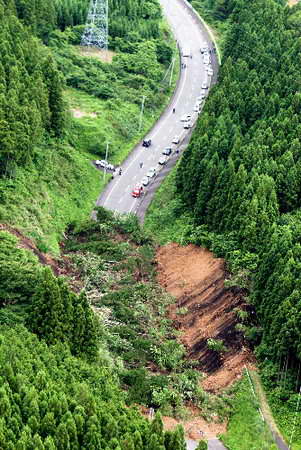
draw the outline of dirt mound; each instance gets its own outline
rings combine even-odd
[[[208,375],[202,384],[205,389],[214,392],[218,391],[228,386],[234,381],[241,376],[244,365],[253,359],[251,353],[244,345],[242,335],[235,328],[237,322],[234,308],[244,306],[243,292],[237,288],[228,288],[224,287],[225,273],[225,265],[224,260],[214,257],[211,252],[193,245],[182,247],[177,244],[170,244],[159,249],[157,253],[158,275],[158,280],[163,287],[177,299],[177,303],[170,307],[170,318],[174,321],[175,325],[182,333],[181,340],[187,349],[189,359],[196,359],[199,363],[197,368]],[[223,340],[227,350],[223,355],[207,348],[207,338]]]
[[[42,265],[50,266],[53,272],[57,276],[66,276],[70,277],[69,283],[71,288],[75,291],[79,291],[82,287],[82,283],[79,279],[78,275],[69,259],[65,256],[61,256],[59,260],[54,258],[48,254],[40,251],[32,240],[25,236],[17,229],[10,226],[6,224],[0,224],[0,231],[6,231],[16,236],[19,239],[18,246],[33,252],[37,257]]]
[[[191,439],[195,440],[215,438],[218,435],[226,432],[226,423],[210,423],[198,415],[186,421],[179,420],[179,421],[171,417],[163,416],[162,418],[164,425],[164,430],[174,430],[179,423],[183,426],[185,433],[185,437]],[[194,414],[197,414],[195,411]]]

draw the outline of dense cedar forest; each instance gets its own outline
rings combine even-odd
[[[164,385],[167,393],[169,380],[167,376],[155,382],[138,368],[137,377],[127,370],[137,367],[137,353],[141,358],[140,365],[153,359],[164,368],[175,366],[184,353],[180,344],[178,354],[171,329],[167,330],[173,340],[163,339],[157,349],[155,337],[147,334],[145,322],[158,325],[155,310],[166,311],[162,306],[149,304],[148,322],[142,309],[140,316],[131,318],[133,330],[119,323],[131,314],[131,302],[136,301],[140,308],[148,297],[167,301],[164,293],[156,291],[157,286],[140,286],[139,295],[133,288],[135,270],[146,265],[152,270],[151,261],[140,259],[136,249],[143,239],[135,236],[139,227],[136,222],[131,226],[121,220],[115,233],[127,233],[126,225],[135,233],[115,244],[108,239],[113,223],[87,224],[85,231],[94,238],[84,247],[82,235],[80,242],[67,241],[74,255],[78,249],[77,261],[67,263],[75,267],[75,283],[70,288],[70,279],[55,276],[59,269],[42,266],[33,252],[24,249],[10,232],[0,230],[0,448],[4,450],[68,449],[107,450],[183,450],[185,446],[183,430],[180,426],[173,432],[164,432],[160,413],[150,423],[132,406],[134,394],[148,397],[144,403],[150,404],[152,393]],[[0,157],[1,179],[0,202],[4,202],[6,193],[15,188],[15,168],[33,165],[47,153],[56,152],[71,160],[70,145],[75,140],[64,100],[65,85],[74,86],[100,98],[114,97],[109,82],[117,89],[129,77],[133,87],[126,95],[132,99],[138,82],[153,94],[153,87],[161,77],[172,53],[160,30],[161,12],[157,1],[123,0],[110,2],[111,49],[121,49],[116,62],[109,66],[97,61],[85,60],[71,51],[71,44],[79,44],[89,0],[0,0],[1,39],[0,88]],[[118,262],[131,257],[132,272],[126,274],[123,284],[124,294],[108,294],[115,274],[107,275],[113,258]],[[114,305],[116,310],[112,319],[113,332],[106,324],[106,318],[95,314],[90,306],[91,298],[98,299],[105,293],[104,305],[105,313]],[[123,387],[138,386],[141,379],[148,389],[127,395]],[[138,64],[139,55],[145,54],[150,49],[149,64]],[[95,242],[95,226],[100,237]],[[130,252],[129,239],[135,244]],[[121,277],[117,271],[115,286]],[[197,377],[192,376],[197,391]],[[138,336],[142,333],[146,335],[145,341]],[[128,305],[121,301],[124,295]],[[96,276],[99,283],[94,286]],[[139,343],[146,348],[140,350]],[[69,60],[66,56],[68,46]]]
[[[65,255],[53,269],[41,265],[33,252],[24,249],[14,234],[0,230],[0,448],[6,450],[80,449],[93,450],[185,450],[183,429],[179,427],[173,432],[164,432],[160,414],[151,422],[145,419],[132,404],[152,405],[168,415],[182,416],[185,401],[203,408],[207,415],[228,416],[230,400],[212,398],[199,387],[199,373],[184,359],[185,349],[178,341],[165,312],[171,300],[154,282],[153,243],[132,217],[116,217],[100,208],[97,222],[71,223],[61,248]],[[194,0],[195,6],[205,7],[216,21],[225,21],[227,30],[223,43],[223,61],[217,85],[212,89],[191,141],[180,162],[176,174],[177,215],[187,214],[189,233],[180,239],[209,247],[228,260],[233,283],[244,288],[253,313],[243,331],[253,346],[261,364],[263,378],[271,393],[270,400],[278,409],[280,422],[294,414],[301,381],[301,309],[299,272],[301,265],[301,184],[300,64],[301,58],[301,5],[290,9],[277,0]],[[137,90],[147,95],[148,108],[155,110],[161,98],[158,86],[171,59],[173,50],[163,37],[160,7],[157,0],[110,0],[110,49],[117,52],[111,65],[84,57],[77,52],[89,5],[89,0],[0,0],[0,188],[0,203],[7,206],[5,194],[14,189],[15,168],[35,164],[47,154],[58,152],[71,159],[71,149],[84,132],[70,122],[63,94],[67,87],[106,101],[109,109],[114,109],[114,102],[138,104]],[[87,138],[83,148],[92,152],[99,151],[99,143]],[[130,125],[119,130],[125,139],[133,138]],[[159,367],[158,375],[150,375],[144,367]],[[62,266],[70,277],[56,277]],[[44,264],[51,261],[34,249]],[[300,425],[294,437],[300,438]]]
[[[150,239],[141,231],[135,218],[116,217],[100,208],[98,214],[100,220],[70,227],[67,238],[63,245],[64,257],[59,264],[66,267],[69,275],[68,279],[54,276],[52,269],[57,271],[59,266],[46,267],[41,265],[36,255],[26,248],[25,240],[6,231],[0,231],[0,381],[0,447],[4,450],[64,449],[109,450],[185,450],[183,429],[179,427],[173,432],[164,432],[160,412],[151,423],[144,418],[133,404],[158,407],[166,406],[170,412],[180,408],[184,400],[204,401],[205,395],[198,386],[199,373],[187,367],[182,367],[183,346],[177,343],[170,323],[165,318],[166,308],[171,300],[154,282],[153,251]],[[166,374],[149,375],[144,367],[154,363]],[[142,281],[136,280],[139,272]]]
[[[237,277],[249,291],[249,299],[257,314],[257,321],[252,329],[253,341],[258,346],[256,352],[265,367],[264,372],[270,386],[278,386],[275,398],[281,403],[289,398],[292,411],[296,407],[297,393],[301,384],[301,311],[300,278],[301,256],[300,248],[301,218],[300,214],[301,198],[301,121],[300,67],[301,55],[300,14],[301,4],[291,9],[271,0],[253,0],[248,2],[238,1],[228,3],[231,7],[227,34],[224,44],[223,62],[219,75],[219,83],[214,88],[199,120],[190,144],[179,165],[176,175],[176,189],[187,211],[192,213],[194,242],[211,244],[217,254],[225,256],[237,273]]]

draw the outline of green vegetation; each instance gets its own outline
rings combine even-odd
[[[161,243],[175,240],[181,244],[192,243],[210,248],[217,256],[225,257],[232,275],[227,285],[238,285],[245,289],[250,307],[258,313],[249,317],[240,317],[239,329],[256,349],[262,371],[263,378],[274,413],[283,434],[289,439],[293,423],[296,418],[296,431],[293,437],[297,449],[301,442],[301,411],[296,411],[300,385],[301,343],[300,326],[301,308],[299,288],[300,242],[300,102],[299,84],[300,80],[298,61],[300,57],[300,4],[290,9],[283,7],[282,2],[254,0],[248,4],[238,1],[228,19],[229,28],[224,47],[224,57],[218,84],[212,91],[188,147],[175,170],[160,188],[146,219],[145,226]]]
[[[116,52],[112,63],[105,63],[97,58],[81,54],[79,45],[89,2],[85,0],[58,0],[54,1],[4,0],[0,7],[1,34],[2,38],[0,78],[2,97],[0,104],[2,129],[0,140],[0,221],[20,227],[27,235],[35,239],[41,249],[59,253],[58,242],[67,225],[74,221],[88,217],[98,195],[110,176],[103,180],[89,161],[105,157],[105,142],[110,141],[110,160],[118,165],[155,121],[167,102],[177,78],[178,70],[174,73],[173,85],[169,87],[167,81],[161,82],[169,66],[175,47],[168,28],[163,21],[157,0],[150,0],[146,5],[138,0],[110,1],[110,48]],[[142,95],[146,95],[145,112],[141,130],[138,133],[139,115]],[[76,119],[66,112],[69,107],[79,110],[83,117]],[[45,45],[34,36],[41,38]]]
[[[226,435],[222,436],[222,440],[226,446],[232,450],[258,450],[256,449],[270,450],[273,440],[269,429],[263,420],[259,411],[259,405],[254,397],[247,377],[245,376],[242,380],[237,383],[233,389],[234,399],[232,406],[232,414],[231,412]]]
[[[49,347],[20,325],[10,329],[2,326],[0,332],[0,363],[1,384],[0,397],[1,419],[0,423],[1,437],[1,448],[10,450],[17,449],[45,449],[49,450],[60,449],[75,449],[98,450],[102,448],[119,450],[136,449],[154,449],[184,450],[183,433],[179,427],[174,433],[164,433],[160,415],[151,423],[144,419],[136,410],[125,407],[114,369],[114,363],[108,368],[109,361],[100,354],[96,362],[92,365],[71,356],[67,347],[62,344]]]

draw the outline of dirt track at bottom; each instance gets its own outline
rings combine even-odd
[[[224,260],[214,257],[211,252],[193,245],[183,247],[173,243],[160,248],[157,253],[158,275],[158,281],[164,288],[176,298],[177,302],[170,307],[169,314],[175,325],[182,333],[181,339],[187,350],[189,359],[199,360],[198,368],[208,375],[201,385],[208,391],[216,392],[228,386],[234,381],[241,376],[245,364],[254,361],[251,352],[244,346],[243,337],[235,328],[237,321],[234,308],[239,307],[244,309],[245,305],[242,291],[237,288],[225,288],[224,283],[226,277]],[[222,339],[228,350],[222,356],[207,348],[207,338]]]

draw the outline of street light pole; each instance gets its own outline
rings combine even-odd
[[[146,97],[147,96],[143,96],[142,101],[140,114],[139,123],[139,127],[138,132],[140,132],[141,128],[143,115],[144,109],[144,105]]]
[[[106,145],[106,153],[105,160],[107,163],[108,156],[109,142],[107,142]],[[106,165],[104,169],[103,181],[105,181],[106,171]]]

